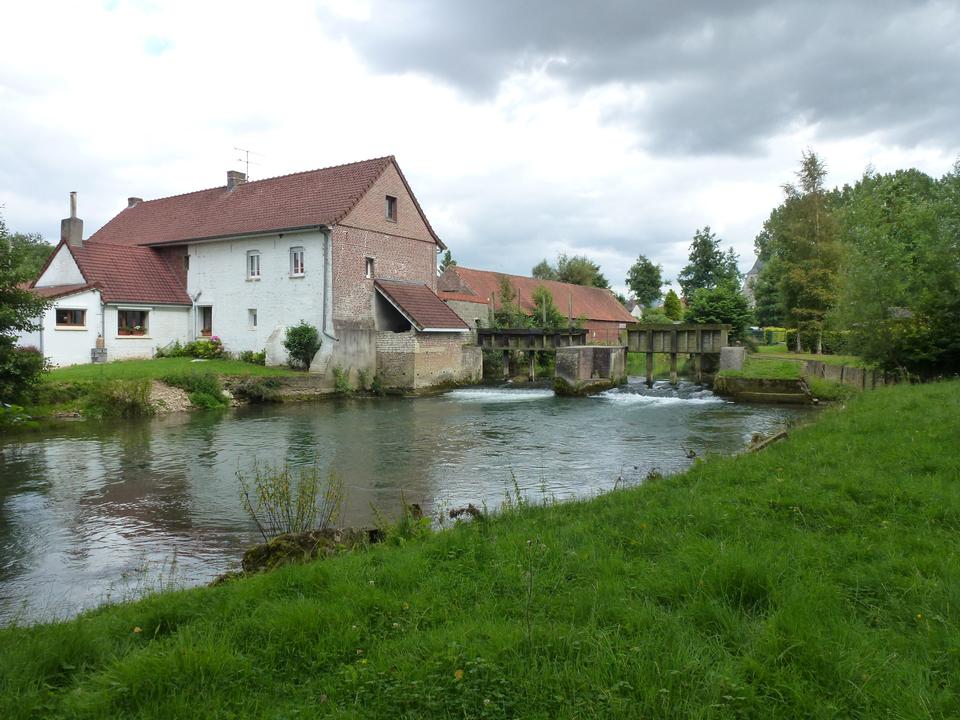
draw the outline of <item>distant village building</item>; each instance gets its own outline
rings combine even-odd
[[[533,293],[540,285],[549,291],[558,310],[574,320],[584,319],[583,327],[588,330],[587,341],[601,343],[619,343],[619,331],[636,320],[619,302],[610,290],[514,275],[506,275],[517,294],[520,307],[532,314],[534,310]],[[489,327],[492,310],[500,305],[500,279],[505,274],[451,265],[438,279],[439,295],[460,317],[473,326]]]
[[[754,286],[755,281],[763,267],[765,263],[758,257],[753,266],[744,277],[741,292],[747,299],[752,308],[756,305]]]
[[[634,298],[627,301],[625,306],[626,310],[637,320],[641,320],[643,317],[643,308]]]
[[[283,364],[288,358],[282,344],[287,328],[303,320],[319,329],[323,343],[309,370],[330,378],[332,368],[382,374],[386,384],[410,388],[479,378],[479,350],[465,345],[470,328],[437,297],[437,253],[444,249],[393,156],[250,182],[242,173],[229,171],[225,186],[149,201],[131,197],[126,208],[85,241],[73,196],[70,217],[62,222],[62,237],[31,289],[54,302],[39,332],[20,341],[35,345],[58,366],[88,362],[99,346],[109,360],[151,357],[157,348],[218,335],[229,352],[266,350],[269,364]]]

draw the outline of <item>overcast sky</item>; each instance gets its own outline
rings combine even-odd
[[[41,0],[6,5],[0,14],[0,209],[10,230],[39,233],[56,242],[70,190],[77,190],[88,236],[126,205],[127,195],[155,198],[224,184],[226,169],[244,169],[235,147],[251,149],[253,179],[394,153],[432,223],[462,265],[527,275],[537,260],[564,252],[589,254],[620,290],[627,270],[640,252],[663,265],[669,279],[682,267],[693,230],[708,224],[739,252],[743,271],[753,263],[753,240],[808,146],[825,158],[831,185],[855,181],[869,164],[882,172],[910,166],[941,176],[960,154],[960,3],[881,0],[831,2],[728,0],[592,0],[419,0],[204,2]]]

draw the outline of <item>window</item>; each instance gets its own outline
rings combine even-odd
[[[374,278],[374,258],[368,257],[365,260],[365,278]]]
[[[260,251],[247,251],[247,280],[259,280],[261,275],[260,258]]]
[[[290,249],[290,274],[294,277],[302,277],[305,273],[304,259],[305,253],[304,248],[300,247],[295,247]]]
[[[248,323],[249,329],[255,329],[257,326],[257,309],[248,309]]]
[[[391,221],[396,222],[397,220],[397,197],[387,195],[385,198],[385,206],[386,218]]]
[[[203,337],[212,337],[212,306],[199,306],[198,309],[199,314],[200,334]]]
[[[63,327],[80,328],[85,327],[85,316],[86,310],[82,309],[75,309],[59,308],[55,310],[56,316],[56,327]]]
[[[183,259],[183,267],[184,271],[189,271],[189,259],[190,259],[189,255],[185,254],[182,259]]]
[[[143,310],[118,310],[118,335],[123,336],[141,336],[146,334],[148,330],[148,321],[149,311]]]

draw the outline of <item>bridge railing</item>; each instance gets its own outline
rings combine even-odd
[[[547,350],[559,347],[566,347],[586,344],[587,329],[573,328],[558,331],[538,329],[509,329],[477,328],[477,344],[484,348],[512,350]]]
[[[684,354],[719,354],[721,348],[728,344],[730,325],[724,324],[660,324],[652,325],[634,324],[626,328],[623,332],[626,336],[626,344],[629,352]]]

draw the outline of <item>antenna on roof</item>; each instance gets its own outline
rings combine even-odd
[[[247,149],[236,147],[234,149],[240,152],[241,156],[236,160],[245,163],[245,174],[248,181],[250,180],[250,172],[249,168],[251,164],[257,165],[262,163],[255,162],[251,163],[250,156],[252,154],[260,157],[264,157],[264,155],[260,153]]]

